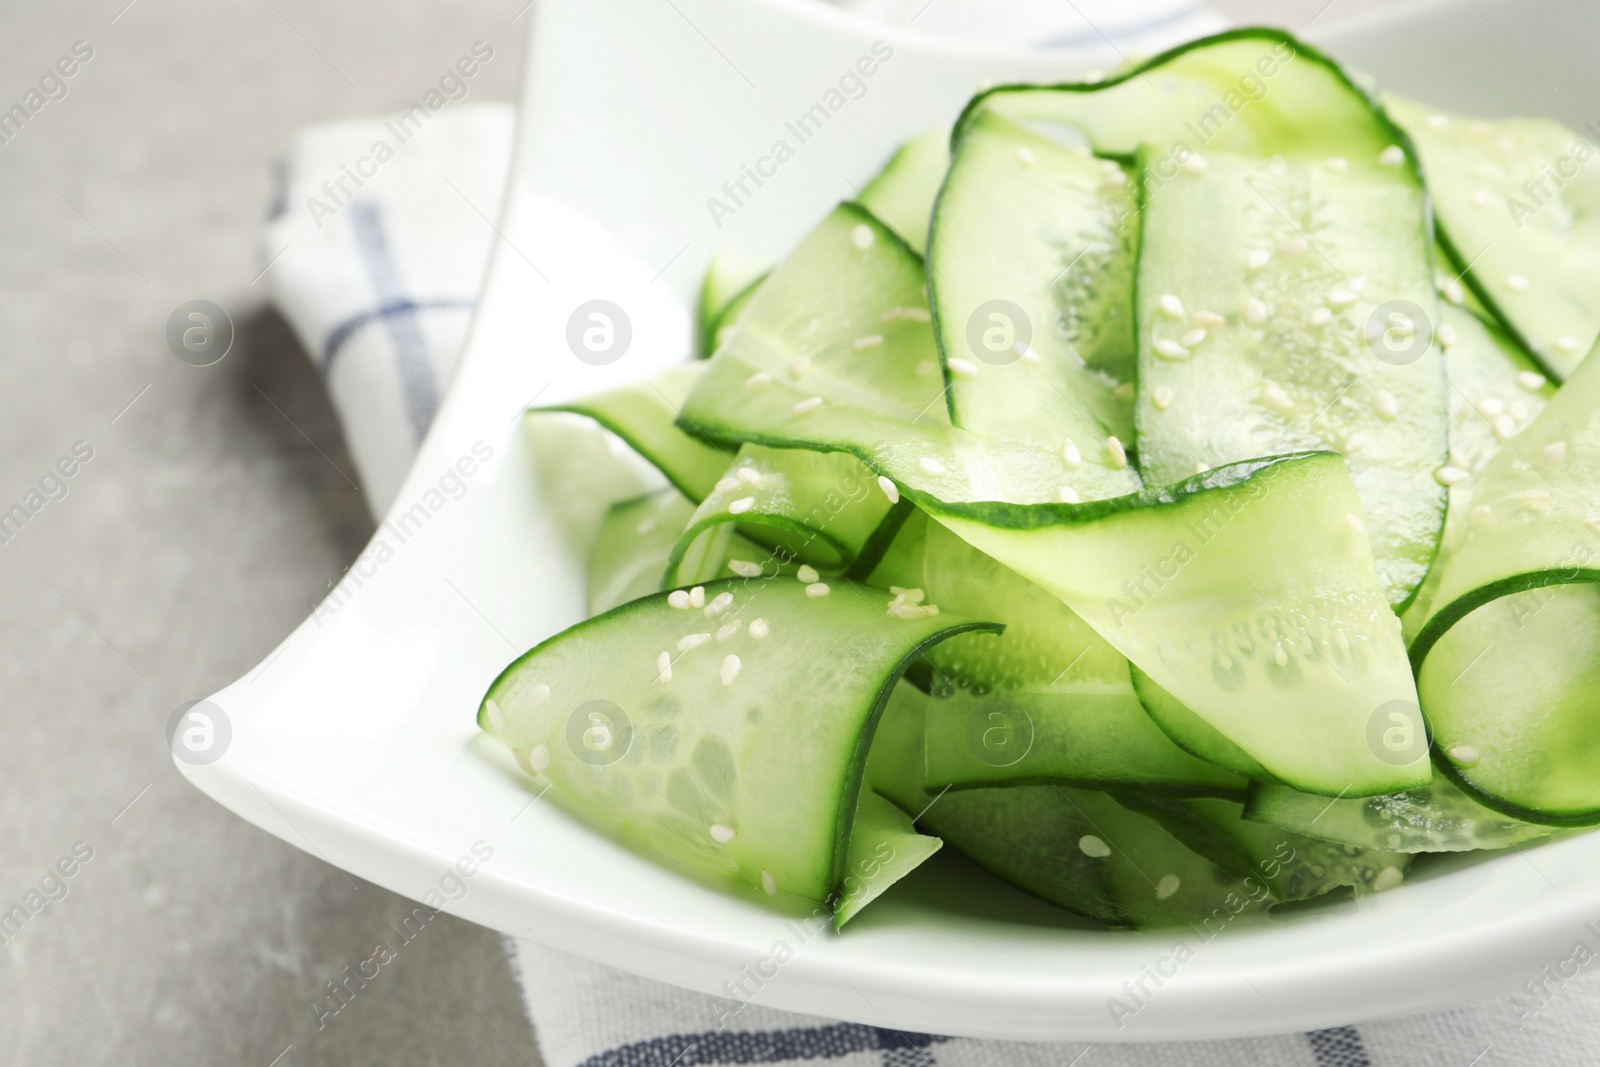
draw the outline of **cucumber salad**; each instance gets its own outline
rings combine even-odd
[[[856,199],[836,206],[779,262],[759,271],[714,258],[699,307],[701,357],[652,379],[549,410],[596,421],[660,471],[667,487],[611,507],[591,545],[588,618],[509,665],[484,696],[477,720],[569,813],[656,861],[785,912],[825,909],[838,927],[943,847],[1034,896],[1111,926],[1212,925],[1288,902],[1395,889],[1418,854],[1515,848],[1600,819],[1600,360],[1584,360],[1600,333],[1600,183],[1589,142],[1550,120],[1478,121],[1389,96],[1282,31],[1243,29],[1192,43],[1110,77],[1062,85],[1004,85],[979,92],[953,125],[904,144]]]

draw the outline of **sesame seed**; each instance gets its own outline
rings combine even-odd
[[[918,587],[903,587],[891,584],[888,590],[897,597],[902,597],[908,602],[914,604],[921,604],[926,596],[925,590]]]
[[[736,489],[741,488],[741,483],[736,477],[728,476],[717,481],[714,486],[714,490],[718,492],[725,492]]]
[[[1450,121],[1448,117],[1438,113],[1429,115],[1424,119],[1425,123],[1430,129],[1441,130],[1448,128]]]
[[[777,893],[777,886],[774,878],[769,869],[763,869],[761,872],[761,883],[764,890],[768,896],[775,897]]]
[[[702,608],[705,603],[705,591],[703,586],[694,586],[689,592],[689,602],[692,607],[696,609]]]
[[[820,577],[819,573],[813,566],[806,564],[801,564],[796,573],[797,579],[803,583],[813,583],[818,581]]]
[[[1245,320],[1249,325],[1259,326],[1265,323],[1267,316],[1267,307],[1259,298],[1251,297],[1245,300],[1243,306],[1243,312]]]
[[[1284,389],[1275,383],[1268,383],[1261,389],[1260,400],[1262,404],[1271,409],[1281,413],[1287,413],[1293,410],[1294,402]]]
[[[917,363],[914,368],[914,374],[919,377],[929,377],[938,371],[938,366],[937,362],[930,360],[922,360]]]
[[[1292,257],[1296,257],[1302,255],[1309,250],[1309,242],[1303,237],[1298,234],[1281,242],[1277,249],[1281,254]]]
[[[921,471],[930,475],[943,475],[946,471],[945,467],[937,460],[931,457],[924,456],[918,459],[918,466]]]
[[[1196,327],[1185,332],[1179,338],[1179,343],[1186,347],[1191,348],[1200,344],[1207,338],[1207,331],[1203,328]]]
[[[529,690],[526,697],[527,704],[531,707],[537,707],[543,705],[549,698],[551,694],[550,686],[544,683],[538,683]]]
[[[1461,468],[1450,465],[1445,465],[1437,469],[1434,473],[1435,480],[1440,484],[1448,487],[1459,484],[1467,480],[1470,476],[1470,472]]]
[[[1564,335],[1557,338],[1555,342],[1555,346],[1558,350],[1568,354],[1575,353],[1579,348],[1579,341],[1574,337],[1570,335]]]
[[[872,247],[875,241],[875,234],[871,227],[865,224],[857,224],[852,228],[850,236],[851,243],[857,250],[864,251]]]
[[[761,475],[755,468],[748,466],[741,466],[736,470],[736,475],[739,479],[752,486],[759,485],[761,479]]]
[[[1566,463],[1568,455],[1568,447],[1566,441],[1556,441],[1545,446],[1542,451],[1542,458],[1547,467],[1560,467]]]
[[[950,358],[947,364],[952,374],[962,379],[972,379],[976,377],[979,369],[972,362],[959,358]]]
[[[739,675],[742,665],[740,658],[734,654],[729,654],[723,661],[720,668],[720,678],[724,687],[731,687]]]
[[[1193,326],[1208,330],[1219,328],[1227,323],[1225,318],[1217,313],[1206,310],[1200,310],[1191,313],[1189,321]]]
[[[1449,279],[1441,287],[1441,291],[1448,301],[1457,306],[1464,304],[1465,298],[1465,290],[1457,279]]]
[[[853,350],[863,350],[875,347],[880,346],[885,342],[882,334],[871,334],[855,339],[852,343]]]
[[[690,607],[689,595],[686,591],[679,589],[671,592],[668,596],[668,602],[671,607],[682,610]]]
[[[1160,900],[1168,899],[1178,891],[1181,885],[1181,880],[1177,874],[1165,874],[1159,881],[1156,890],[1156,897]]]
[[[1030,364],[1037,364],[1041,363],[1042,359],[1038,353],[1031,347],[1024,347],[1019,353],[1019,357],[1020,361]],[[1012,350],[1017,350],[1018,346],[1014,345]]]
[[[1469,521],[1480,523],[1491,521],[1493,518],[1493,512],[1491,506],[1480,504],[1471,508],[1468,514]]]
[[[1378,161],[1382,166],[1398,166],[1405,161],[1405,152],[1397,145],[1390,145],[1379,154]]]
[[[528,755],[528,764],[535,773],[542,773],[549,767],[551,760],[551,755],[548,743],[542,741],[533,746]]]
[[[790,367],[790,376],[796,379],[799,379],[805,376],[811,368],[811,359],[803,354],[794,358]]]
[[[814,411],[821,407],[823,402],[822,397],[814,396],[793,404],[791,411],[796,415],[803,415]]]
[[[1542,388],[1546,383],[1545,377],[1541,374],[1531,371],[1523,371],[1518,374],[1518,383],[1524,389],[1530,391],[1536,391]]]
[[[1342,171],[1348,169],[1348,160],[1344,157],[1332,157],[1324,161],[1324,166],[1331,171]]]
[[[1092,858],[1105,858],[1111,856],[1111,849],[1100,837],[1093,835],[1083,835],[1078,842],[1078,847],[1083,854]]]
[[[655,530],[659,525],[659,520],[654,516],[650,516],[640,521],[635,528],[635,532],[640,535],[647,535]]]
[[[1251,272],[1259,271],[1266,266],[1270,259],[1270,252],[1262,249],[1255,249],[1246,254],[1245,265],[1247,270]]]
[[[503,712],[497,702],[489,698],[485,703],[485,708],[491,728],[495,733],[503,733],[506,727],[506,723]]]
[[[1167,338],[1156,339],[1153,346],[1156,353],[1166,359],[1173,360],[1180,360],[1189,358],[1191,354],[1190,350],[1178,342]]]
[[[900,497],[898,488],[894,482],[886,476],[879,475],[876,482],[891,504],[898,504]]]
[[[1465,744],[1458,744],[1450,747],[1447,751],[1447,755],[1456,763],[1470,766],[1478,763],[1482,755],[1476,747]]]
[[[1486,189],[1478,189],[1471,195],[1471,203],[1475,206],[1481,207],[1485,206],[1489,203],[1491,196],[1490,192]]]
[[[1517,433],[1517,421],[1511,414],[1504,414],[1493,417],[1492,426],[1497,435],[1503,439],[1508,440]]]
[[[658,654],[656,664],[659,671],[670,676],[670,670],[672,662],[672,658],[669,651],[663,651]]]
[[[1061,452],[1064,463],[1070,469],[1075,469],[1081,464],[1082,458],[1079,448],[1072,439],[1067,439],[1063,444]]]
[[[1521,500],[1528,503],[1538,503],[1546,501],[1550,499],[1551,494],[1545,490],[1535,489],[1530,489],[1518,493],[1517,497]]]
[[[722,642],[735,635],[741,627],[741,621],[736,619],[726,624],[717,631],[714,638],[718,642]]]
[[[1114,469],[1123,470],[1128,466],[1126,451],[1122,443],[1114,434],[1106,438],[1106,449],[1108,457],[1108,464]]]
[[[748,389],[755,390],[763,388],[770,384],[772,380],[772,375],[768,372],[762,371],[754,374],[745,380],[744,387]]]
[[[1371,884],[1372,892],[1384,892],[1397,887],[1402,883],[1404,877],[1403,873],[1398,867],[1388,866],[1379,871]]]
[[[1286,667],[1288,662],[1288,655],[1281,643],[1275,646],[1273,654],[1274,661],[1278,667]]]
[[[1309,324],[1314,327],[1326,325],[1332,318],[1332,312],[1326,307],[1318,307],[1313,310],[1308,317]]]
[[[752,578],[760,576],[762,569],[761,565],[752,561],[740,560],[730,560],[727,567],[736,575],[747,578]]]
[[[712,634],[700,632],[686,635],[677,642],[678,651],[688,652],[712,640]]]
[[[721,844],[730,843],[737,835],[737,831],[731,827],[721,823],[713,823],[709,828],[709,834],[715,841]]]
[[[815,582],[806,586],[805,595],[810,598],[816,598],[828,596],[831,590],[828,584],[821,582]]]
[[[1373,406],[1377,413],[1386,420],[1392,420],[1398,416],[1398,402],[1390,391],[1380,389],[1373,395]]]
[[[760,640],[766,637],[770,631],[770,626],[768,620],[763,617],[751,621],[749,628],[749,633],[752,638]]]
[[[1081,502],[1081,498],[1075,489],[1069,486],[1063,486],[1058,491],[1057,498],[1060,503],[1076,504]]]
[[[1197,461],[1195,465],[1196,473],[1201,474],[1205,473],[1211,469],[1210,466],[1202,461]]]
[[[1366,288],[1369,279],[1366,276],[1362,275],[1349,280],[1346,286],[1351,290],[1360,293]]]
[[[1036,158],[1033,152],[1026,146],[1019,146],[1016,151],[1016,158],[1025,166],[1030,166],[1034,164]]]
[[[1487,396],[1478,402],[1476,406],[1479,411],[1487,417],[1493,418],[1505,411],[1505,402],[1496,396]]]
[[[1169,318],[1180,322],[1184,320],[1186,316],[1183,302],[1174,294],[1165,294],[1158,299],[1158,308],[1159,312]]]
[[[706,618],[712,618],[725,612],[734,603],[734,597],[731,592],[723,591],[707,603],[702,613]]]
[[[730,514],[737,515],[745,513],[751,510],[755,503],[755,498],[747,496],[735,500],[730,503],[727,510]]]
[[[1348,528],[1354,532],[1359,533],[1363,533],[1365,529],[1363,522],[1357,515],[1351,513],[1346,515],[1345,519],[1345,523]]]
[[[1157,410],[1167,410],[1174,397],[1174,391],[1169,387],[1164,385],[1157,387],[1153,392],[1152,401]]]
[[[1514,419],[1520,422],[1528,418],[1529,415],[1528,408],[1525,402],[1519,398],[1512,401],[1508,406],[1508,414]]]
[[[1197,153],[1192,153],[1180,163],[1180,170],[1189,175],[1199,175],[1205,173],[1209,167],[1205,158]]]
[[[1447,323],[1442,323],[1435,329],[1435,336],[1442,347],[1447,348],[1454,346],[1457,340],[1457,333],[1453,326]]]
[[[1359,293],[1349,288],[1334,288],[1326,295],[1325,300],[1329,307],[1336,309],[1341,309],[1355,303],[1359,298]]]
[[[1360,451],[1364,446],[1366,442],[1365,436],[1358,431],[1347,436],[1344,440],[1342,450],[1346,454],[1352,454]]]
[[[1521,292],[1526,291],[1529,287],[1529,281],[1525,276],[1518,274],[1510,274],[1505,280],[1506,286],[1514,291]]]

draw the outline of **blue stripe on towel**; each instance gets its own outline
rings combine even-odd
[[[391,316],[410,314],[418,311],[471,309],[476,301],[470,298],[440,298],[429,300],[400,299],[370,310],[359,312],[342,321],[330,331],[324,345],[321,362],[321,369],[325,378],[330,371],[334,359],[354,334],[369,323],[385,320]]]
[[[755,1064],[830,1059],[866,1051],[882,1050],[885,1067],[932,1067],[936,1062],[929,1047],[948,1038],[922,1034],[909,1034],[894,1030],[856,1024],[839,1024],[829,1026],[753,1032],[720,1031],[660,1037],[614,1048],[586,1059],[580,1067],[694,1067],[700,1065]]]
[[[1354,1026],[1344,1026],[1309,1032],[1304,1035],[1310,1046],[1318,1067],[1371,1067],[1371,1061],[1366,1052],[1361,1037]]]
[[[439,392],[428,353],[427,344],[415,315],[407,311],[381,316],[393,343],[409,422],[417,440],[422,440],[439,406]],[[347,211],[369,279],[382,306],[399,305],[409,300],[384,229],[380,207],[370,200],[354,200],[349,205]]]

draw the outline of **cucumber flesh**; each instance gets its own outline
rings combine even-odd
[[[1380,581],[1392,605],[1409,602],[1435,554],[1444,520],[1445,490],[1433,473],[1446,463],[1448,419],[1444,363],[1428,332],[1437,320],[1424,194],[1412,168],[1357,160],[1332,170],[1322,161],[1261,160],[1208,150],[1205,171],[1144,191],[1143,237],[1138,270],[1139,382],[1136,415],[1138,453],[1146,480],[1162,485],[1222,463],[1287,452],[1326,449],[1343,452],[1363,507],[1352,515],[1369,531]],[[1391,313],[1400,315],[1411,335],[1387,337]]]
[[[1443,242],[1464,282],[1550,374],[1562,381],[1571,376],[1600,336],[1600,175],[1587,165],[1599,149],[1576,132],[1552,120],[1519,118],[1486,122],[1439,111],[1408,100],[1385,95],[1386,110],[1411,134],[1425,171]]]
[[[1548,403],[1540,415],[1486,466],[1476,479],[1464,532],[1444,563],[1432,609],[1411,648],[1422,704],[1433,732],[1436,763],[1478,802],[1519,819],[1552,825],[1588,825],[1600,821],[1600,721],[1591,713],[1600,677],[1600,546],[1593,521],[1600,515],[1600,365],[1584,364]]]
[[[602,522],[589,554],[587,575],[588,613],[590,617],[658,590],[663,570],[681,531],[694,511],[694,506],[675,489],[670,487],[652,494],[613,505]]]
[[[1193,712],[1160,686],[1155,680],[1136,666],[1131,666],[1132,687],[1147,715],[1169,739],[1186,751],[1201,759],[1227,769],[1246,778],[1258,781],[1271,781],[1272,777],[1259,762],[1202,717]]]
[[[864,789],[854,818],[847,849],[847,860],[839,897],[835,903],[833,915],[835,929],[839,929],[891,886],[935,854],[942,846],[941,839],[918,833],[908,815],[871,789]]]
[[[646,854],[730,886],[819,902],[834,900],[845,887],[848,834],[856,811],[867,750],[883,704],[906,665],[927,646],[953,634],[990,626],[949,616],[888,620],[879,593],[837,580],[827,596],[814,596],[804,583],[783,578],[721,581],[704,585],[705,610],[674,607],[666,593],[640,598],[552,637],[517,660],[491,686],[479,710],[479,725],[511,748],[522,770],[546,778],[558,803]],[[681,650],[678,643],[698,632],[700,644]],[[658,658],[665,652],[671,674],[663,680]]]
[[[1133,245],[1137,232],[1131,186],[1120,166],[1065,147],[994,115],[981,113],[966,125],[935,209],[931,231],[928,276],[939,341],[950,386],[949,405],[954,423],[982,434],[1033,439],[1045,450],[1060,449],[1068,439],[1081,451],[1113,434],[1126,443],[1132,437],[1133,325],[1131,320]]]
[[[1423,789],[1382,796],[1354,799],[1333,799],[1305,794],[1282,786],[1261,783],[1252,788],[1245,810],[1245,819],[1337,843],[1401,853],[1449,852],[1507,848],[1545,838],[1552,829],[1510,818],[1478,804],[1441,775]]]
[[[674,367],[654,377],[573,402],[529,410],[528,417],[535,419],[545,412],[566,412],[589,417],[617,436],[657,468],[686,497],[697,503],[706,497],[726,471],[734,456],[734,449],[722,449],[677,427],[676,421],[686,399],[707,368],[704,363],[695,362]]]
[[[900,148],[881,172],[862,189],[859,199],[864,206],[896,232],[912,250],[920,254],[926,249],[930,214],[949,165],[949,130],[935,129],[908,141]]]
[[[721,342],[723,329],[736,323],[739,314],[769,269],[769,265],[724,253],[715,253],[709,263],[699,299],[696,322],[697,352],[701,358],[708,358]]]

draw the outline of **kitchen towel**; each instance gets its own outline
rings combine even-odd
[[[400,138],[391,120],[341,122],[303,130],[290,149],[261,250],[273,296],[327,383],[374,515],[381,515],[397,491],[450,379],[496,234],[493,228],[510,161],[516,115],[507,104],[449,104]],[[1507,1064],[1590,1065],[1600,1044],[1600,987],[1582,969],[1596,954],[1586,945],[1502,997],[1459,1009],[1396,1020],[1268,1038],[1173,1044],[1018,1044],[905,1033],[893,1028],[806,1017],[671,987],[510,938],[507,948],[548,1067],[686,1067],[714,1064],[835,1064],[839,1067],[1027,1067],[1135,1067],[1246,1067],[1496,1067]],[[1217,27],[1215,17],[1192,3],[1126,3],[1095,22],[1120,28],[1119,50],[1147,49]],[[1077,4],[1016,3],[1006,25],[1020,39],[1072,44],[1083,29]],[[959,29],[978,6],[959,0],[859,0],[855,5],[895,21],[910,21],[925,7],[921,28]],[[378,162],[372,148],[381,140],[393,150]]]

